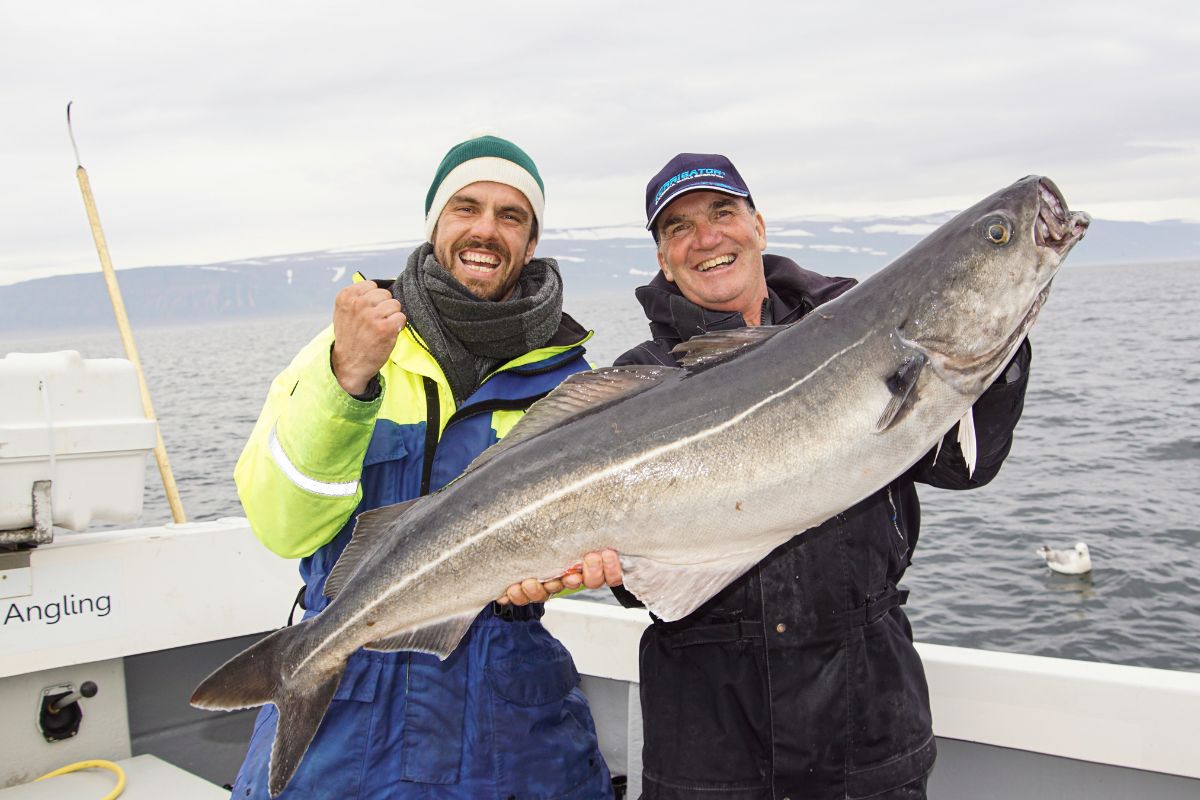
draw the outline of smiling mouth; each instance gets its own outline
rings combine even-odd
[[[483,274],[489,274],[493,272],[499,267],[501,260],[496,254],[471,250],[459,252],[458,258],[468,270]]]
[[[719,267],[733,263],[737,259],[733,253],[712,258],[702,262],[695,267],[696,271],[701,272],[706,272]]]

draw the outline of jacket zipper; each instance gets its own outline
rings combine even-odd
[[[423,376],[423,383],[426,399],[426,430],[420,496],[429,494],[434,459],[439,438],[440,420],[440,410],[439,389],[436,381],[428,376]]]
[[[434,459],[439,438],[440,420],[440,410],[439,389],[436,381],[428,376],[422,376],[426,400],[426,432],[420,495],[424,496],[429,493]],[[477,404],[461,414],[457,411],[448,419],[446,427],[461,419],[478,414],[498,410],[527,410],[529,406],[550,392],[547,391],[528,398],[495,400]],[[538,374],[556,369],[560,364],[557,362],[540,370],[525,370],[526,374]],[[504,370],[500,369],[485,377],[481,385]],[[424,344],[417,340],[426,351],[430,352]]]

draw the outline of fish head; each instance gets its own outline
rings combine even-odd
[[[939,376],[964,394],[976,397],[998,377],[1032,326],[1049,292],[1050,284],[1065,256],[1086,232],[1091,219],[1086,213],[1069,211],[1060,191],[1047,177],[1029,176],[994,194],[954,217],[902,258],[917,277],[908,289],[913,293],[911,312],[898,331],[905,344],[924,351]]]

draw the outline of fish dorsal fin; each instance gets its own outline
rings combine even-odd
[[[671,352],[683,367],[692,372],[710,367],[731,359],[740,354],[746,349],[762,343],[790,327],[789,325],[745,327],[713,332],[694,337],[675,346]]]
[[[876,424],[875,431],[880,434],[885,431],[903,416],[914,396],[914,391],[920,376],[928,362],[928,358],[923,351],[913,349],[905,356],[901,365],[886,381],[891,397]]]
[[[631,592],[656,616],[666,622],[678,620],[690,614],[764,558],[772,548],[741,554],[737,557],[714,562],[691,564],[673,564],[638,556],[620,555],[624,587]]]
[[[334,598],[368,555],[373,552],[392,525],[413,504],[418,501],[416,499],[363,512],[357,517],[351,540],[346,546],[338,560],[326,579],[323,594],[330,599]]]
[[[383,652],[404,651],[416,651],[435,655],[443,661],[453,652],[477,616],[476,612],[466,614],[449,618],[420,628],[370,642],[364,645],[364,649]]]
[[[621,400],[634,396],[671,380],[677,380],[683,376],[684,370],[672,367],[639,365],[608,367],[571,375],[547,395],[532,406],[501,441],[491,446],[476,458],[467,469],[473,470],[500,454],[546,431],[599,410]]]

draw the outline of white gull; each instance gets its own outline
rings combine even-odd
[[[1087,573],[1092,570],[1092,563],[1087,545],[1081,542],[1075,545],[1072,550],[1057,550],[1044,546],[1038,549],[1037,553],[1044,558],[1048,567],[1055,572],[1074,575]]]

